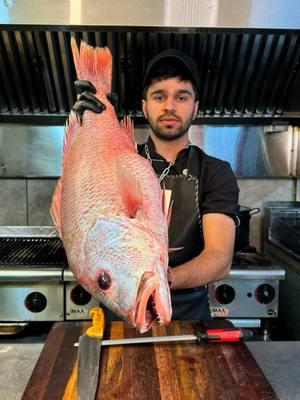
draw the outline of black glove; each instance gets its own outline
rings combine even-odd
[[[106,108],[105,104],[104,104],[93,95],[96,93],[96,89],[93,84],[89,81],[83,80],[78,80],[74,83],[77,96],[77,99],[72,108],[72,109],[79,117],[82,123],[83,114],[85,110],[89,110],[96,113],[102,113]],[[115,108],[117,105],[118,99],[116,93],[110,93],[106,95],[108,99]]]

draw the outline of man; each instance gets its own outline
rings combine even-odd
[[[149,62],[144,79],[142,107],[144,114],[150,125],[150,135],[148,141],[138,148],[139,153],[148,159],[170,198],[172,209],[169,230],[169,245],[170,249],[168,277],[170,284],[173,313],[172,318],[182,320],[210,319],[210,314],[206,286],[209,282],[222,279],[227,275],[230,269],[235,237],[235,220],[238,209],[238,189],[234,175],[228,163],[209,156],[197,147],[191,145],[189,141],[188,130],[198,111],[200,88],[196,62],[186,54],[174,49],[169,49],[157,55]],[[101,104],[89,93],[84,92],[72,108],[82,115],[83,110],[88,109],[101,113]],[[90,83],[79,83],[80,88],[91,88]]]

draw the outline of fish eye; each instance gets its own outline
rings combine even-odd
[[[99,275],[97,280],[99,288],[103,290],[106,290],[110,288],[111,284],[112,283],[111,278],[106,272],[102,271]]]

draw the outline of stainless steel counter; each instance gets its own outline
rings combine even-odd
[[[36,362],[43,347],[43,343],[17,343],[12,339],[10,344],[9,342],[4,343],[0,343],[0,400],[20,400],[30,377]]]
[[[273,342],[246,342],[249,349],[259,365],[278,396],[280,400],[300,400],[300,341],[290,341],[275,341]]]
[[[248,342],[247,345],[254,357],[277,394],[280,400],[300,400],[300,342]],[[0,400],[19,400],[21,397],[36,362],[43,347],[43,343],[33,343],[23,341],[23,342],[11,339],[4,342],[0,339]]]

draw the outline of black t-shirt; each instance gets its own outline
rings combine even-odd
[[[199,206],[200,214],[213,213],[222,213],[232,217],[237,222],[236,216],[238,213],[238,201],[239,189],[233,172],[229,163],[208,155],[196,146],[189,146],[188,148],[181,150],[177,157],[174,165],[170,168],[169,175],[174,174],[184,174],[188,169],[188,173],[198,178],[199,182]],[[152,161],[152,165],[156,173],[160,175],[169,164],[162,156],[155,152],[154,145],[150,137],[147,143]],[[144,144],[137,147],[140,154],[146,157]],[[191,158],[191,152],[198,154],[195,162],[195,156]]]
[[[223,213],[232,217],[236,220],[236,216],[238,213],[238,199],[239,189],[234,175],[230,165],[227,161],[224,161],[208,155],[198,148],[194,147],[197,151],[199,155],[201,165],[198,175],[195,170],[195,173],[199,180],[199,206],[201,214],[212,213],[214,212]]]

